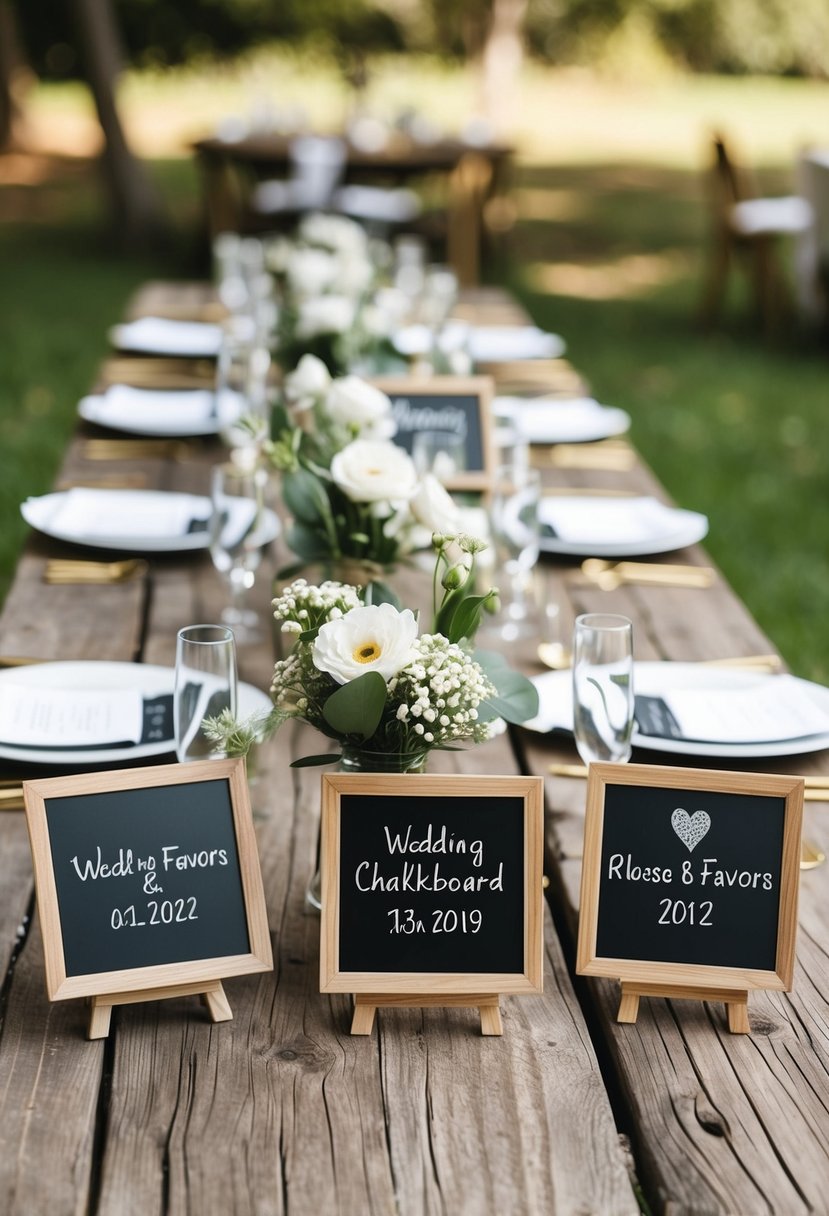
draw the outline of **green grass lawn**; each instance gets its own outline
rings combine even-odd
[[[519,220],[492,275],[515,290],[539,323],[565,335],[573,362],[587,375],[599,399],[630,410],[634,441],[677,501],[711,516],[708,549],[797,673],[829,681],[824,619],[829,611],[829,501],[825,475],[829,454],[825,413],[829,400],[829,351],[795,333],[774,349],[765,345],[750,320],[743,292],[732,293],[724,327],[714,335],[700,334],[693,324],[701,277],[705,216],[701,177],[687,148],[673,157],[667,147],[664,108],[655,119],[651,150],[641,129],[616,157],[613,120],[602,144],[598,112],[619,103],[596,90],[591,105],[591,163],[574,154],[571,163],[526,162],[515,175]],[[118,319],[131,289],[151,275],[192,274],[192,234],[198,215],[197,183],[190,163],[170,159],[153,166],[177,217],[181,239],[166,258],[129,260],[117,255],[102,235],[103,207],[89,163],[67,162],[41,184],[0,189],[0,455],[0,596],[6,587],[25,534],[17,507],[24,496],[48,489],[73,424],[75,407],[106,350],[106,328]],[[755,102],[766,109],[775,95],[801,99],[787,120],[792,150],[807,90],[799,83],[689,82],[673,100],[684,134],[695,112],[701,132],[719,96],[731,101],[738,128]],[[772,166],[787,138],[777,124],[767,149]],[[762,183],[769,189],[789,188],[785,174],[767,168]],[[827,86],[816,86],[822,106]],[[537,157],[538,139],[526,145]]]

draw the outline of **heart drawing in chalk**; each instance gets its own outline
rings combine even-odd
[[[711,825],[711,819],[707,812],[698,809],[691,817],[684,809],[678,808],[673,811],[671,818],[671,824],[674,831],[690,852],[695,848],[708,832]]]

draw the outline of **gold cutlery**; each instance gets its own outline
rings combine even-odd
[[[0,655],[0,668],[12,668],[32,665],[43,662],[50,662],[55,660],[11,655]]]
[[[801,851],[800,870],[807,870],[812,869],[822,865],[826,858],[824,852],[813,843],[803,838],[801,844]]]
[[[60,481],[55,488],[59,491],[64,491],[74,488],[95,488],[118,489],[122,488],[137,489],[146,488],[148,480],[146,473],[136,472],[123,474],[109,474],[96,479],[84,478],[75,480],[69,479]]]
[[[82,456],[89,460],[169,459],[179,461],[187,459],[192,453],[192,445],[181,440],[151,439],[134,440],[130,439],[93,439],[86,440],[82,450]]]
[[[733,657],[699,661],[701,666],[724,667],[732,667],[746,669],[752,669],[763,672],[776,672],[781,670],[784,665],[782,658],[776,654],[765,654]]]
[[[602,590],[614,590],[629,583],[703,589],[712,586],[715,580],[715,572],[709,567],[626,561],[615,563],[602,559],[591,558],[584,561],[581,567],[582,574]]]
[[[144,575],[149,567],[144,559],[127,559],[105,562],[78,560],[53,559],[47,562],[43,576],[45,582],[52,585],[87,584],[94,584],[98,585],[123,583]]]
[[[19,783],[15,786],[4,789],[0,789],[0,811],[15,811],[24,809],[24,803],[22,786]]]
[[[614,471],[627,472],[634,467],[637,458],[633,450],[627,446],[607,446],[596,444],[558,444],[545,448],[533,448],[532,453],[535,463],[552,466],[561,469]]]

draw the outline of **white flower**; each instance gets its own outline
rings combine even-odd
[[[303,218],[299,227],[299,234],[301,238],[311,244],[348,254],[365,254],[368,242],[365,231],[361,225],[343,216],[336,216],[314,213]]]
[[[351,297],[361,296],[370,286],[374,273],[374,268],[366,255],[349,253],[342,255],[338,258],[332,286],[336,291]]]
[[[289,254],[285,271],[291,289],[299,297],[314,297],[327,290],[332,286],[338,271],[337,259],[331,254],[321,249],[294,248]]]
[[[448,492],[436,477],[429,472],[422,476],[417,491],[411,499],[411,510],[418,522],[431,532],[451,535],[457,533],[461,526],[461,513]]]
[[[410,608],[399,611],[388,603],[354,608],[338,620],[329,621],[321,627],[312,647],[312,660],[316,668],[331,675],[337,683],[344,684],[369,671],[377,671],[388,681],[410,662],[417,633],[417,622]]]
[[[304,354],[295,369],[285,377],[284,385],[285,393],[289,400],[300,408],[309,408],[315,399],[324,395],[331,383],[331,377],[324,362],[312,354]]]
[[[384,425],[391,421],[391,402],[388,396],[379,389],[354,375],[350,375],[334,380],[330,385],[325,402],[326,413],[333,421],[342,426],[353,426],[362,431],[369,429],[376,430],[379,424]]]
[[[407,501],[417,490],[417,475],[413,462],[406,452],[389,442],[363,439],[357,439],[345,447],[333,457],[331,464],[331,475],[337,486],[354,502],[368,502]]]
[[[302,301],[299,306],[296,333],[298,339],[307,339],[323,333],[343,333],[353,326],[355,315],[355,306],[352,301],[342,296],[330,294]]]

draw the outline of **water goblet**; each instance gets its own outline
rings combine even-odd
[[[412,444],[412,459],[419,476],[430,473],[444,484],[466,468],[466,455],[465,436],[456,431],[436,429],[426,429],[414,433]]]
[[[539,555],[539,505],[541,490],[540,473],[518,460],[501,466],[495,471],[490,507],[492,536],[497,564],[506,576],[506,586],[501,586],[502,620],[499,631],[506,641],[536,633],[533,574]]]
[[[634,711],[632,625],[628,618],[612,614],[586,614],[577,617],[574,628],[572,669],[574,732],[577,749],[585,764],[595,761],[625,763],[631,758]]]
[[[224,442],[231,450],[231,458],[239,464],[250,468],[258,462],[262,443],[268,437],[270,407],[268,388],[270,356],[267,348],[257,335],[256,326],[248,318],[224,330],[216,368],[215,404],[220,434]]]
[[[204,718],[217,716],[227,709],[235,716],[237,711],[237,674],[234,635],[228,627],[210,624],[187,626],[178,632],[173,703],[175,748],[179,762],[219,758],[223,755],[205,735],[202,726]]]
[[[215,567],[228,581],[231,593],[231,603],[222,611],[221,621],[231,627],[238,642],[257,640],[258,613],[245,606],[246,595],[254,585],[256,573],[262,557],[262,523],[264,511],[264,478],[261,470],[245,468],[231,462],[214,467],[212,474],[211,502],[212,506],[209,528],[209,549]]]

